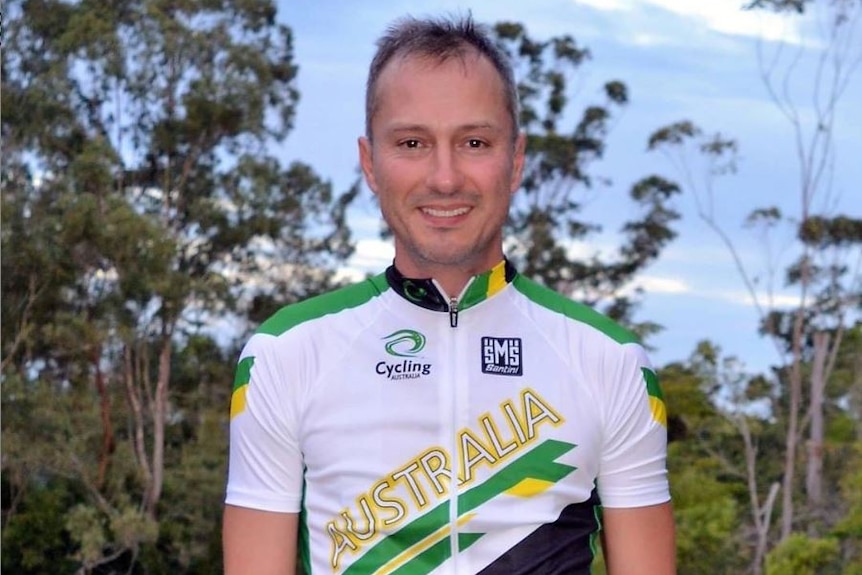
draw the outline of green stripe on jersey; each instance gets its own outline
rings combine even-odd
[[[314,297],[282,308],[262,324],[256,332],[259,333],[277,336],[302,323],[319,318],[323,316],[359,306],[384,293],[389,287],[384,274],[380,274],[367,280]]]
[[[236,367],[234,383],[233,384],[233,391],[235,391],[239,388],[249,383],[250,379],[250,372],[255,360],[254,356],[250,356],[241,360]]]
[[[539,284],[519,274],[512,283],[515,288],[530,300],[543,307],[589,325],[600,331],[620,344],[633,343],[639,343],[638,337],[606,316],[583,304],[571,300],[546,287]]]
[[[647,368],[641,368],[647,387],[647,391],[649,396],[663,401],[663,394],[661,390],[658,378],[655,372]]]

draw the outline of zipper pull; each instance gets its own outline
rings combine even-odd
[[[449,309],[450,327],[456,328],[458,324],[458,302],[455,298],[451,298],[449,304]]]

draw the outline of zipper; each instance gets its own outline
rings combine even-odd
[[[458,301],[454,298],[450,298],[449,303],[449,311],[450,327],[455,328],[458,326]]]
[[[458,555],[459,551],[458,538],[458,504],[459,500],[458,485],[458,446],[457,431],[460,427],[458,394],[460,369],[458,369],[458,344],[457,340],[460,330],[454,330],[458,325],[458,298],[449,296],[438,284],[436,287],[449,303],[449,329],[447,329],[449,378],[450,420],[450,427],[447,431],[450,436],[450,448],[451,458],[449,484],[449,537],[450,559],[450,573],[455,574],[459,573],[458,564]]]
[[[465,382],[459,380],[464,377],[464,371],[458,368],[458,350],[462,347],[457,340],[466,336],[466,331],[453,329],[458,327],[460,302],[476,277],[471,277],[456,298],[450,296],[436,280],[432,280],[440,294],[448,301],[449,313],[449,375],[451,403],[450,407],[451,429],[447,430],[451,433],[450,451],[452,459],[449,482],[449,528],[451,573],[459,573],[459,548],[458,509],[459,498],[458,487],[459,483],[458,474],[458,430],[464,425],[459,416],[459,406],[462,411],[465,407],[459,404],[466,402],[466,397],[459,402],[458,397],[467,392],[463,389]]]

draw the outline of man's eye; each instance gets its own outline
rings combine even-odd
[[[421,147],[420,141],[416,139],[408,139],[400,142],[400,146],[410,149],[415,149]]]
[[[473,148],[481,148],[485,146],[485,142],[483,140],[477,139],[469,139],[467,142],[468,147]]]

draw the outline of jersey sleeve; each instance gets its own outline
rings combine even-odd
[[[297,357],[292,361],[282,353],[275,353],[276,337],[265,334],[254,334],[243,350],[238,363],[231,401],[228,477],[225,502],[231,505],[275,512],[299,512],[302,500],[303,466],[299,440],[301,385],[301,369],[296,366],[302,362]]]
[[[639,507],[667,502],[670,498],[666,462],[667,447],[666,410],[656,375],[642,347],[637,344],[629,343],[622,346],[619,353],[605,355],[603,370],[605,374],[603,401],[604,436],[597,483],[602,505],[611,508]]]

